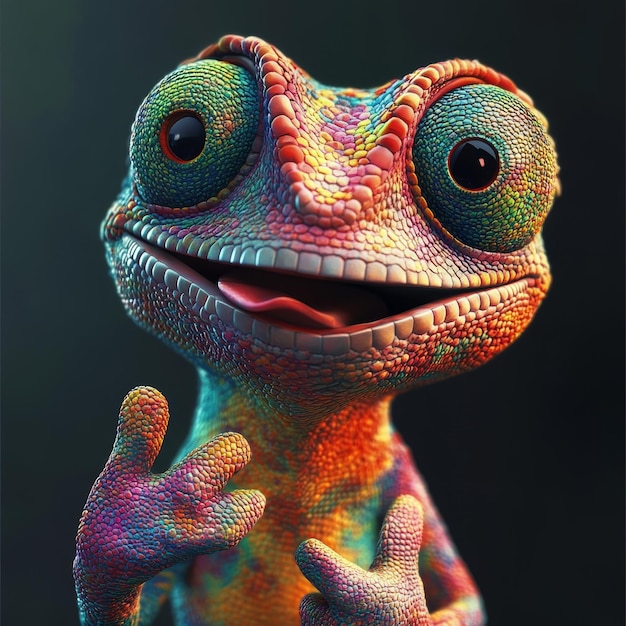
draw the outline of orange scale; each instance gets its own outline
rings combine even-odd
[[[279,85],[286,89],[288,84],[288,82],[283,75],[281,68],[278,64],[272,61],[269,61],[263,65],[262,71],[264,72],[263,79],[264,84],[268,87],[274,85]]]
[[[301,163],[305,160],[305,156],[302,150],[298,146],[291,144],[279,148],[278,152],[278,156],[279,160],[283,163],[290,162],[297,163]]]
[[[291,119],[295,118],[295,114],[291,102],[287,96],[283,95],[274,95],[269,101],[268,106],[270,114],[274,117],[281,115],[285,115]]]

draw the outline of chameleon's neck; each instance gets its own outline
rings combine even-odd
[[[376,402],[356,403],[320,418],[294,417],[271,408],[263,399],[253,397],[246,388],[236,385],[229,379],[220,377],[204,370],[199,370],[199,398],[190,433],[182,451],[186,453],[221,432],[232,431],[242,433],[252,445],[253,463],[263,465],[265,470],[291,474],[310,469],[316,458],[323,459],[326,465],[345,466],[348,462],[352,475],[362,467],[369,473],[375,468],[382,469],[389,466],[392,431],[390,420],[390,396]]]
[[[252,450],[252,462],[232,480],[230,486],[261,489],[270,502],[273,495],[290,500],[299,511],[315,509],[320,499],[327,497],[331,502],[354,503],[379,501],[382,485],[393,464],[393,431],[390,420],[390,397],[377,402],[353,404],[321,418],[308,420],[281,414],[230,381],[202,371],[200,375],[200,393],[193,424],[183,454],[202,444],[220,432],[235,431],[247,438]],[[275,509],[282,512],[287,505],[283,503]]]

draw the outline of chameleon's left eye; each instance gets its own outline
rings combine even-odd
[[[171,208],[189,207],[215,197],[229,186],[246,163],[258,132],[260,105],[257,85],[253,76],[245,69],[236,65],[215,60],[202,60],[178,68],[157,84],[143,102],[137,114],[131,135],[130,156],[132,171],[137,191],[145,202]]]
[[[539,232],[551,205],[556,189],[556,159],[552,143],[539,116],[515,95],[493,85],[477,84],[459,87],[444,95],[427,109],[416,131],[413,149],[413,164],[418,183],[416,190],[426,214],[448,235],[462,244],[483,251],[506,253],[522,248],[531,242]]]
[[[171,115],[162,126],[160,138],[161,146],[167,157],[180,162],[190,162],[202,154],[206,141],[206,129],[200,117],[194,111],[181,111]]]

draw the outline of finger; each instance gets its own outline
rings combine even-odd
[[[249,462],[251,458],[251,452],[247,440],[241,435],[237,433],[222,433],[191,452],[183,459],[172,467],[166,474],[166,479],[171,489],[176,489],[184,493],[204,495],[215,493],[223,489],[229,479]]]
[[[152,466],[161,448],[169,420],[169,413],[166,399],[159,391],[153,388],[144,386],[135,388],[128,393],[124,399],[120,411],[117,428],[117,433],[112,452],[107,465],[121,465],[125,470],[132,469],[138,472],[148,472]]]
[[[397,498],[389,509],[384,520],[381,530],[375,558],[369,571],[373,571],[380,567],[391,563],[405,569],[414,567],[417,562],[422,541],[423,519],[423,512],[422,507],[418,500],[412,496],[407,494]]]
[[[210,500],[200,503],[192,512],[188,507],[180,506],[160,516],[160,522],[169,528],[168,537],[172,562],[187,560],[196,556],[230,548],[236,545],[252,528],[264,513],[265,499],[262,493],[256,490],[237,490],[233,492],[222,493]]]
[[[220,550],[235,546],[243,537],[247,535],[262,515],[264,511],[266,500],[263,494],[257,490],[237,490],[233,492],[222,493],[219,501],[211,506],[212,517],[215,521],[215,533],[210,527],[208,535],[215,549]]]
[[[367,586],[368,573],[358,566],[345,559],[320,541],[315,539],[310,539],[300,544],[295,555],[296,561],[303,574],[323,595],[330,604],[336,604],[341,606],[345,609],[351,608],[356,610],[355,602],[360,593],[354,593],[356,588],[363,588]]]

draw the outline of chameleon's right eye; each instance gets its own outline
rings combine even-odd
[[[487,141],[480,138],[463,139],[453,147],[448,156],[448,169],[451,176],[458,186],[469,191],[476,191],[487,188],[494,182],[499,173],[500,165],[498,151]]]
[[[254,77],[245,69],[239,66],[215,60],[203,60],[181,67],[164,78],[148,95],[138,111],[131,135],[130,158],[137,191],[146,203],[172,208],[192,206],[215,197],[229,185],[246,163],[258,130],[260,108],[258,90]]]
[[[500,253],[509,253],[520,249],[532,242],[539,232],[550,208],[557,184],[556,155],[541,119],[517,96],[493,85],[475,84],[458,87],[448,92],[429,106],[418,125],[413,146],[413,163],[419,187],[415,192],[426,205],[425,214],[446,235],[462,245],[481,251]]]

